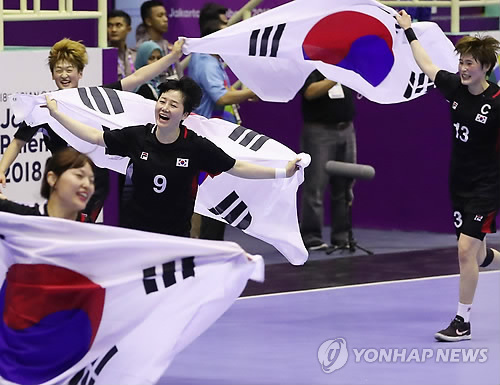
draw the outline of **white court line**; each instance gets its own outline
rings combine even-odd
[[[428,277],[407,279],[376,282],[332,287],[313,289],[300,290],[294,291],[275,293],[266,294],[249,296],[243,297],[238,298],[237,300],[242,300],[274,296],[295,294],[308,293],[324,291],[332,290],[347,289],[357,287],[371,286],[388,284],[408,282],[429,280],[449,278],[454,277],[458,277],[460,274],[453,274],[451,275],[444,275]],[[500,271],[496,270],[486,271],[480,272],[481,275],[485,274],[500,273]]]

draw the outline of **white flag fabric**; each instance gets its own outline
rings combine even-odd
[[[394,18],[396,11],[374,0],[295,0],[202,38],[187,38],[183,48],[185,54],[196,52],[220,55],[239,79],[263,100],[285,102],[293,98],[303,85],[307,77],[316,68],[327,78],[344,84],[372,101],[385,104],[404,102],[423,95],[433,84],[417,66],[404,33]],[[436,23],[429,22],[413,23],[413,30],[437,67],[453,72],[457,72],[458,62],[453,45]]]
[[[201,178],[195,205],[196,212],[230,224],[257,238],[271,244],[294,265],[301,265],[307,260],[308,254],[301,237],[298,223],[296,197],[298,188],[304,179],[304,171],[302,167],[293,177],[284,179],[261,180],[240,178],[224,173],[216,177]],[[84,123],[99,129],[120,129],[124,127],[155,122],[154,111],[155,102],[133,93],[106,89],[99,87],[91,87],[58,91],[51,93],[61,111]],[[272,139],[254,131],[220,119],[208,119],[192,113],[184,122],[188,128],[212,141],[233,158],[272,167],[285,167],[288,161],[295,159],[298,155],[287,147]],[[125,173],[129,159],[105,154],[105,148],[82,141],[73,135],[50,116],[47,109],[39,107],[46,104],[44,96],[16,94],[10,99],[14,114],[20,121],[25,120],[30,126],[48,122],[52,129],[72,146],[81,152],[88,154],[98,166]],[[309,155],[302,154],[301,165],[305,167],[311,162]]]
[[[66,384],[72,379],[71,384],[154,384],[168,367],[175,355],[209,327],[239,296],[250,278],[263,281],[264,266],[261,256],[249,256],[236,244],[231,242],[198,240],[45,217],[31,217],[0,212],[0,280],[2,284],[0,295],[0,383],[33,384]]]

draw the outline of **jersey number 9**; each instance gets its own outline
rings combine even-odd
[[[154,183],[155,187],[153,187],[153,190],[157,193],[161,193],[165,191],[167,184],[167,180],[165,176],[161,175],[156,175],[154,178]]]

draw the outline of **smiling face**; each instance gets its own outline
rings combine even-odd
[[[84,166],[77,168],[71,168],[65,171],[58,177],[54,172],[50,171],[47,175],[47,180],[52,190],[50,194],[49,201],[56,201],[66,211],[76,213],[84,209],[95,190],[94,181],[94,174],[91,165],[86,162]]]
[[[52,73],[52,77],[55,82],[58,89],[62,89],[77,88],[79,82],[82,77],[82,72],[78,70],[75,65],[65,60],[63,60],[56,63]]]
[[[166,128],[174,130],[179,128],[181,121],[187,118],[190,113],[184,113],[184,97],[182,92],[178,90],[169,90],[166,92],[162,93],[155,106],[155,112],[156,122],[159,128]]]
[[[459,72],[462,84],[469,87],[473,87],[479,85],[484,82],[486,77],[486,73],[489,68],[483,67],[481,63],[476,60],[471,54],[465,54],[461,56],[459,62]]]

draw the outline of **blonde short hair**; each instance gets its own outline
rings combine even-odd
[[[53,45],[50,51],[48,59],[48,63],[51,71],[53,73],[55,66],[61,61],[66,61],[72,64],[77,68],[79,72],[82,72],[84,68],[88,63],[88,56],[86,51],[86,47],[80,42],[74,41],[68,38],[64,38]]]

